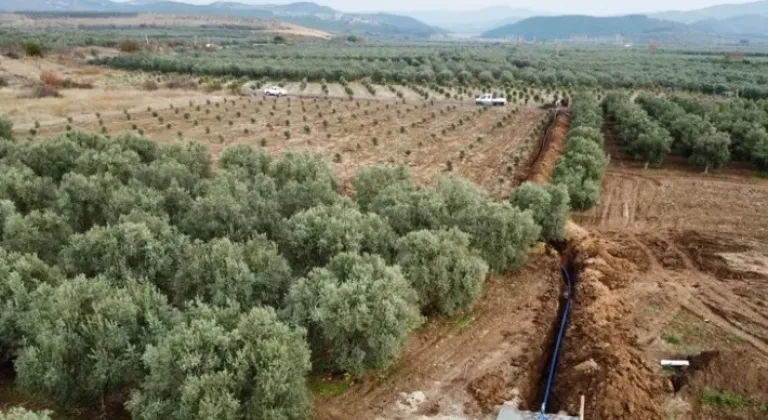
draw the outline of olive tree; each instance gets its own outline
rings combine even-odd
[[[166,211],[165,202],[166,198],[162,192],[149,187],[138,181],[132,179],[125,185],[121,185],[111,193],[106,204],[105,214],[106,222],[110,224],[116,224],[123,215],[127,215],[133,212],[141,212],[163,218],[168,216]]]
[[[407,167],[403,165],[392,165],[388,166],[382,166],[366,167],[357,171],[352,181],[355,193],[355,200],[362,210],[369,210],[369,207],[374,200],[385,188],[402,183],[406,185],[412,185],[410,173]]]
[[[436,231],[423,230],[409,233],[398,241],[396,262],[400,266],[405,277],[418,294],[422,311],[427,314],[437,313],[449,316],[468,307],[480,296],[484,282],[488,272],[488,266],[470,247],[470,240],[468,235],[454,228],[450,230]]]
[[[137,154],[143,164],[148,164],[158,159],[161,155],[161,150],[157,143],[139,134],[129,132],[120,135],[115,139],[115,143],[124,151],[131,151]]]
[[[506,203],[499,203],[491,201],[486,201],[475,208],[464,210],[456,216],[456,227],[469,234],[472,246],[479,250],[480,254],[489,265],[492,272],[499,273],[509,269],[518,268],[524,265],[531,248],[539,238],[541,229],[535,222],[530,211],[523,211]]]
[[[112,281],[122,283],[136,279],[142,279],[150,282],[166,292],[171,290],[170,280],[186,261],[182,260],[183,256],[182,251],[188,240],[177,232],[163,220],[146,214],[141,216],[137,213],[121,219],[117,224],[105,227],[97,226],[84,233],[72,236],[70,243],[62,250],[60,257],[60,266],[64,272],[71,276],[82,274],[89,276],[104,275]]]
[[[148,373],[139,390],[135,391],[127,405],[133,419],[140,420],[164,419],[173,420],[215,419],[222,420],[259,420],[270,419],[303,420],[309,416],[310,402],[305,377],[310,368],[304,329],[290,327],[279,321],[273,310],[265,308],[255,308],[243,313],[237,306],[213,307],[198,303],[188,309],[186,321],[175,326],[155,345],[149,345],[142,358]]]
[[[718,167],[730,160],[730,154],[729,150],[730,142],[730,137],[725,133],[714,131],[705,135],[694,142],[691,151],[689,158],[689,162],[697,165],[701,165],[705,167],[704,173],[707,173],[710,166]]]
[[[750,160],[758,169],[764,171],[768,170],[768,133],[763,131],[761,132],[756,132],[752,149],[750,152]]]
[[[322,205],[303,211],[284,221],[281,227],[277,242],[291,265],[297,272],[305,274],[315,267],[323,267],[336,255],[343,252],[355,252],[377,254],[389,260],[395,239],[395,234],[385,220],[373,213],[361,213],[352,203],[346,202],[330,206]]]
[[[274,182],[270,177],[258,175],[247,183],[243,182],[234,174],[218,174],[211,182],[206,193],[196,198],[180,222],[180,229],[194,238],[205,240],[221,237],[226,237],[243,242],[258,233],[271,233],[280,219],[279,204],[276,198],[276,188]]]
[[[211,157],[207,147],[201,143],[191,142],[184,142],[171,145],[162,149],[161,154],[164,158],[169,158],[178,162],[186,167],[189,171],[200,179],[209,178],[211,175]]]
[[[224,306],[227,302],[236,302],[243,307],[250,307],[258,305],[280,305],[292,281],[292,274],[289,266],[283,257],[278,254],[276,245],[269,241],[264,237],[257,237],[244,244],[234,243],[225,238],[191,244],[185,251],[184,264],[179,268],[174,277],[174,301],[179,304],[198,298],[207,303]]]
[[[224,170],[243,170],[248,176],[265,175],[269,173],[269,169],[272,162],[272,156],[267,150],[261,149],[255,149],[246,145],[239,145],[227,148],[221,155],[219,162],[219,167]]]
[[[315,368],[321,370],[343,371],[358,375],[372,369],[386,368],[399,356],[409,335],[420,323],[418,296],[397,267],[387,266],[384,260],[378,256],[343,253],[334,257],[326,267],[316,268],[292,286],[286,299],[285,316],[292,323],[306,328]]]
[[[14,407],[4,412],[0,412],[0,420],[52,420],[51,416],[52,412],[48,410],[45,410],[37,412],[28,410],[22,407]]]
[[[66,173],[72,171],[81,155],[87,150],[77,141],[66,135],[61,135],[54,138],[33,146],[27,145],[17,148],[15,157],[28,166],[39,176],[47,177],[59,182]]]
[[[18,212],[22,214],[26,214],[33,210],[43,210],[52,206],[56,199],[56,186],[51,178],[37,176],[29,167],[22,164],[14,164],[10,166],[0,165],[0,171],[2,175],[0,178],[0,199],[8,200],[13,202]]]
[[[73,171],[82,175],[89,176],[99,174],[109,174],[124,183],[135,176],[136,171],[140,167],[141,159],[139,155],[132,150],[124,150],[119,144],[113,144],[102,150],[90,149],[86,150],[75,160]]]
[[[33,255],[24,255],[7,251],[0,247],[0,276],[3,280],[0,284],[0,362],[5,362],[11,359],[21,347],[23,335],[19,325],[19,320],[23,319],[31,301],[31,294],[42,284],[57,285],[61,280],[61,274],[55,269],[49,266]]]
[[[369,206],[370,211],[379,215],[385,219],[398,235],[404,235],[412,231],[426,229],[438,229],[446,224],[449,216],[444,197],[434,189],[422,189],[410,184],[397,183],[384,188],[376,197]]]
[[[306,152],[285,152],[280,159],[271,164],[269,174],[275,181],[277,188],[277,199],[279,203],[281,214],[285,217],[290,217],[299,212],[320,205],[332,204],[339,201],[338,184],[327,162],[318,154]]]
[[[2,243],[5,248],[11,251],[34,254],[47,263],[52,265],[57,263],[59,251],[68,243],[72,231],[66,219],[52,211],[48,210],[42,212],[35,210],[24,216],[16,214],[9,217],[5,222],[3,229]]]
[[[103,403],[110,394],[139,385],[144,373],[140,363],[144,348],[166,334],[176,317],[164,298],[153,286],[146,283],[127,282],[123,288],[112,285],[109,279],[101,277],[88,279],[82,276],[55,286],[41,285],[32,296],[29,310],[19,322],[26,341],[15,363],[18,383],[26,390],[43,395],[66,408]]]
[[[562,240],[570,206],[570,199],[567,188],[563,185],[552,185],[541,186],[530,183],[524,183],[514,190],[510,197],[510,204],[523,210],[530,210],[536,223],[541,227],[541,239],[548,241]]]
[[[71,172],[64,176],[59,187],[55,209],[67,219],[74,231],[79,233],[84,232],[96,225],[105,225],[108,218],[108,206],[112,192],[119,188],[120,182],[109,173],[97,174],[89,176]]]

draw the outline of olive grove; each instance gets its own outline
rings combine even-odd
[[[430,186],[415,185],[405,167],[362,168],[353,180],[354,194],[344,198],[328,163],[310,152],[288,152],[276,157],[261,149],[239,146],[224,150],[215,172],[207,148],[194,142],[161,145],[133,133],[110,138],[73,131],[36,144],[0,138],[0,277],[0,359],[13,362],[18,387],[54,403],[56,410],[67,412],[87,407],[105,411],[115,400],[124,402],[134,419],[303,419],[310,415],[307,375],[348,373],[358,376],[390,366],[400,355],[411,332],[429,316],[451,316],[468,309],[481,294],[487,275],[521,267],[537,240],[561,237],[568,196],[561,187],[525,192],[508,202],[496,202],[487,192],[457,176],[441,176]],[[4,418],[46,418],[16,410]]]

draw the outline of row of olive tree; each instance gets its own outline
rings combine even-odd
[[[645,162],[646,167],[652,163],[656,165],[660,165],[671,150],[672,138],[667,130],[651,119],[643,109],[632,101],[630,97],[621,93],[613,92],[606,95],[603,101],[603,107],[606,118],[613,124],[614,131],[620,139],[624,151],[633,159]]]
[[[758,169],[762,171],[768,171],[768,101],[754,101],[742,99],[733,99],[726,101],[711,98],[687,96],[677,96],[672,98],[673,102],[691,115],[711,122],[719,132],[728,133],[730,137],[729,146],[730,157],[736,160],[750,162]]]
[[[718,167],[730,160],[730,137],[725,133],[718,131],[713,124],[701,116],[687,112],[679,105],[669,100],[645,94],[640,94],[635,101],[652,117],[668,130],[674,140],[673,147],[687,157],[690,163],[704,166],[707,173],[710,166]]]
[[[400,354],[410,333],[422,322],[422,315],[451,315],[469,307],[479,296],[487,274],[521,266],[542,231],[557,231],[533,211],[494,201],[487,192],[458,177],[442,177],[431,187],[418,187],[403,166],[362,169],[354,179],[355,199],[343,198],[329,166],[319,156],[305,152],[287,152],[277,159],[261,149],[234,147],[223,151],[215,174],[206,147],[192,143],[161,146],[141,136],[124,135],[112,140],[96,135],[73,132],[36,144],[0,140],[0,253],[0,322],[0,357],[14,362],[20,387],[48,398],[65,408],[101,406],[133,389],[127,405],[134,418],[274,418],[297,419],[308,416],[309,402],[306,380],[308,371],[361,373],[389,366]]]
[[[570,127],[565,140],[564,152],[557,162],[553,172],[552,181],[553,185],[564,186],[567,190],[571,208],[578,211],[588,210],[598,203],[600,196],[602,178],[607,168],[607,161],[603,148],[603,138],[601,130],[603,121],[600,111],[600,106],[595,96],[587,93],[578,93],[572,97],[570,109]]]

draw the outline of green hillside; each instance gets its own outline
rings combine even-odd
[[[626,37],[640,39],[657,37],[666,38],[686,37],[692,35],[696,35],[698,31],[683,24],[650,18],[643,15],[633,15],[614,17],[597,17],[578,15],[568,15],[564,16],[542,17],[534,17],[509,25],[505,25],[482,34],[482,38],[495,38],[522,37],[526,39],[534,39],[543,41],[561,39],[568,39],[573,37],[606,38],[618,35]]]

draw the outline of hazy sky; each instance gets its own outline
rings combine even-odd
[[[258,4],[275,3],[279,4],[297,1],[313,1],[345,12],[368,11],[422,11],[445,10],[471,10],[496,5],[503,5],[511,7],[532,9],[538,12],[547,12],[559,14],[580,14],[603,15],[654,12],[658,11],[695,9],[725,3],[741,3],[749,1],[719,0],[560,0],[541,1],[531,0],[399,0],[249,0],[230,0],[245,3]],[[215,0],[176,0],[189,3],[202,4],[210,3]]]

